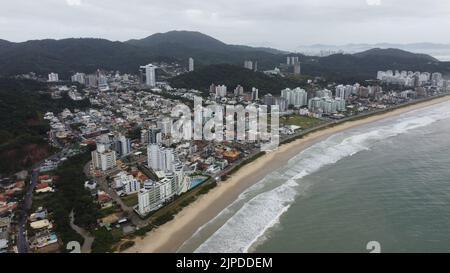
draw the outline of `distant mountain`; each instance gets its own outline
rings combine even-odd
[[[166,33],[160,33],[154,34],[146,38],[138,40],[130,40],[125,43],[143,48],[152,52],[157,55],[161,56],[174,57],[180,59],[186,59],[192,56],[196,61],[196,65],[206,65],[222,63],[237,64],[243,64],[244,60],[250,60],[257,61],[260,66],[266,68],[272,68],[283,60],[282,55],[284,52],[269,48],[257,48],[248,46],[236,45],[229,45],[212,37],[199,32],[189,31],[171,31]]]
[[[172,78],[170,81],[171,86],[182,88],[192,88],[207,92],[211,84],[213,83],[217,85],[225,84],[228,88],[228,92],[233,92],[234,89],[238,84],[244,87],[247,93],[252,87],[260,88],[260,96],[269,93],[276,94],[286,87],[296,87],[303,83],[299,80],[289,79],[276,76],[268,76],[263,73],[254,71],[238,66],[223,64],[211,65],[203,67],[195,71]]]
[[[211,52],[218,52],[222,53],[225,51],[258,51],[273,54],[287,54],[288,52],[266,47],[254,47],[242,45],[231,45],[199,32],[191,31],[170,31],[170,32],[154,34],[144,39],[135,39],[125,42],[134,45],[144,47],[157,48],[163,45],[168,45],[172,46],[176,45],[191,49],[198,49]]]
[[[227,49],[228,45],[214,38],[199,32],[189,31],[172,31],[165,33],[157,33],[140,40],[130,40],[126,42],[126,43],[138,46],[145,47],[157,47],[168,44],[177,45],[194,49],[198,49],[216,52],[220,52]]]
[[[291,52],[276,49],[268,47],[253,47],[242,45],[229,45],[238,49],[244,50],[255,51],[255,50],[268,53],[280,55],[281,54],[288,54]]]
[[[149,62],[167,58],[161,58],[141,48],[120,42],[113,42],[102,39],[97,39],[85,38],[83,39],[43,40],[36,40],[0,46],[0,74],[7,75],[11,75],[30,72],[31,71],[45,74],[51,72],[57,72],[66,76],[71,73],[79,71],[86,72],[92,72],[99,68],[114,70],[119,70],[127,72],[136,71],[138,66]]]
[[[31,72],[36,72],[42,75],[52,72],[58,72],[61,79],[68,79],[73,72],[81,72],[90,73],[99,68],[110,70],[117,70],[127,73],[136,73],[140,65],[159,61],[187,63],[189,57],[194,57],[196,70],[204,66],[216,64],[229,64],[242,67],[245,60],[251,60],[258,63],[258,71],[272,69],[286,63],[286,55],[293,54],[269,48],[260,48],[238,45],[230,45],[202,33],[189,31],[172,31],[165,33],[158,33],[143,39],[130,40],[125,42],[115,42],[103,39],[86,38],[55,40],[36,40],[20,43],[16,43],[0,40],[0,75],[13,75]],[[355,55],[347,54],[336,54],[325,57],[316,57],[297,54],[302,64],[302,73],[308,75],[329,77],[338,80],[344,77],[354,79],[373,78],[378,70],[397,69],[448,72],[448,63],[438,62],[434,58],[421,54],[416,54],[395,49],[372,49]]]
[[[354,82],[355,81],[362,81],[375,78],[377,71],[391,69],[419,71],[440,72],[446,74],[450,73],[450,62],[440,62],[430,56],[423,54],[417,54],[395,49],[370,49],[370,50],[355,54],[335,54],[324,57],[317,57],[303,60],[302,71],[306,74],[319,76],[324,76],[330,80]]]
[[[420,61],[439,62],[437,59],[425,54],[421,54],[413,53],[406,51],[398,49],[393,48],[383,49],[378,48],[374,48],[369,50],[358,53],[353,54],[354,56],[362,58],[367,57],[383,57],[402,58],[407,59],[410,61]]]
[[[282,55],[273,53],[277,50],[262,48],[255,48],[244,46],[228,45],[216,39],[198,32],[184,31],[172,31],[165,33],[159,33],[140,40],[130,40],[126,42],[113,42],[108,40],[87,38],[55,40],[36,40],[19,43],[12,43],[5,41],[0,41],[0,75],[11,75],[30,72],[31,71],[44,74],[51,72],[57,72],[66,77],[75,71],[91,72],[99,68],[111,70],[119,70],[123,72],[136,72],[139,66],[150,62],[163,61],[179,61],[184,62],[190,57],[195,58],[196,67],[204,65],[221,63],[242,64],[247,59],[257,61],[260,67],[272,68],[283,60]]]
[[[294,50],[305,54],[312,55],[316,55],[327,54],[335,52],[339,52],[351,54],[360,52],[375,48],[387,49],[392,48],[400,49],[414,53],[422,53],[430,55],[442,61],[450,61],[450,44],[424,43],[397,44],[391,43],[382,43],[370,44],[361,43],[357,44],[333,45],[319,44],[301,46],[298,47]]]
[[[380,48],[384,49],[391,48],[395,48],[413,52],[426,50],[427,51],[431,49],[450,49],[450,44],[446,44],[428,43],[425,42],[421,43],[411,43],[407,44],[387,43],[377,43],[373,44],[363,43],[353,43],[341,45],[322,44],[302,45],[295,48],[295,51],[310,51],[331,50],[342,50],[348,53],[355,53],[368,50],[374,48]]]
[[[13,44],[11,42],[1,39],[0,40],[0,46],[8,45]]]

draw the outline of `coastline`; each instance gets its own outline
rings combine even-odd
[[[287,163],[287,161],[305,149],[318,142],[334,134],[353,128],[391,117],[397,116],[404,113],[450,100],[450,96],[444,96],[417,102],[384,112],[354,120],[346,121],[326,128],[311,132],[303,137],[282,145],[275,151],[268,153],[252,162],[244,166],[226,180],[220,183],[213,189],[208,194],[204,195],[177,214],[173,220],[150,232],[142,238],[138,237],[134,239],[135,245],[123,252],[128,253],[149,253],[153,252],[160,253],[176,252],[182,244],[192,236],[198,229],[211,220],[230,204],[237,199],[242,192],[259,181],[271,172],[278,169]]]

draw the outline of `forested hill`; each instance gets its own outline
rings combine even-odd
[[[89,100],[75,102],[66,96],[59,100],[52,100],[48,94],[38,92],[47,90],[47,84],[30,80],[22,80],[6,78],[0,78],[0,163],[0,174],[8,174],[30,166],[34,163],[46,157],[50,152],[50,148],[44,138],[49,129],[48,122],[43,119],[43,115],[48,111],[58,112],[66,108],[83,108],[89,105]]]
[[[290,87],[292,88],[305,85],[305,81],[304,77],[292,78],[283,78],[279,76],[270,76],[260,72],[256,72],[239,66],[224,64],[212,65],[203,67],[195,71],[172,78],[170,81],[171,87],[187,88],[191,88],[207,92],[211,84],[220,85],[225,84],[228,88],[228,92],[233,92],[234,89],[238,84],[244,87],[247,92],[253,87],[260,89],[260,96],[269,93],[276,94],[286,87]]]
[[[381,49],[377,48],[354,54],[336,54],[324,57],[305,56],[299,53],[291,53],[270,48],[253,47],[228,44],[205,34],[193,31],[170,31],[170,32],[154,34],[142,39],[131,40],[124,42],[103,39],[85,38],[54,40],[50,39],[28,41],[20,43],[16,43],[0,40],[0,75],[16,75],[33,71],[41,75],[45,75],[51,72],[58,72],[62,79],[68,79],[71,74],[77,72],[91,73],[99,68],[109,70],[118,70],[125,73],[137,74],[139,66],[153,62],[176,62],[187,65],[188,58],[194,58],[196,70],[207,65],[222,64],[230,64],[242,67],[245,60],[251,60],[257,62],[259,71],[272,69],[286,63],[286,57],[290,55],[298,56],[302,66],[302,73],[311,76],[323,76],[336,81],[369,79],[375,77],[377,70],[406,70],[450,73],[450,62],[440,62],[427,54],[418,54],[396,49]]]

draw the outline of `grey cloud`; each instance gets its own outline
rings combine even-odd
[[[163,32],[175,29],[197,30],[213,36],[228,43],[243,43],[252,45],[273,46],[285,49],[294,49],[298,44],[332,43],[415,42],[450,42],[446,34],[450,25],[450,0],[381,0],[381,5],[368,5],[368,0],[280,0],[276,1],[256,0],[163,0],[70,0],[72,5],[67,4],[69,0],[18,0],[12,1],[2,0],[0,12],[0,38],[15,41],[32,39],[78,37],[99,37],[114,40],[124,40],[144,37],[156,32]]]

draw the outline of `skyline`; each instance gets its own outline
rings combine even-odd
[[[211,4],[200,1],[178,1],[145,3],[139,0],[129,2],[96,0],[43,0],[38,3],[22,0],[5,3],[0,11],[0,29],[3,34],[0,38],[14,42],[20,42],[37,39],[58,39],[83,37],[123,41],[146,37],[152,34],[176,30],[185,30],[198,31],[216,38],[228,44],[241,44],[255,46],[271,47],[283,50],[295,51],[298,46],[319,44],[342,45],[352,43],[392,43],[405,44],[426,42],[448,44],[450,41],[443,34],[450,20],[450,2],[440,0],[428,1],[425,8],[419,8],[426,2],[419,0],[410,1],[376,0],[359,0],[341,1],[321,0],[316,2],[284,0],[279,3],[258,2],[253,0],[242,3],[235,1],[215,1]]]

